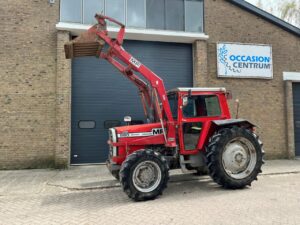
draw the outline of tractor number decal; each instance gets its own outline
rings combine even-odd
[[[138,68],[142,65],[141,64],[138,60],[133,57],[131,57],[129,61],[136,67]]]
[[[161,128],[153,128],[151,132],[144,132],[134,133],[130,133],[127,131],[121,132],[123,133],[116,135],[119,137],[117,138],[133,137],[140,137],[151,136],[163,134],[163,129]]]

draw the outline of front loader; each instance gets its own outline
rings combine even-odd
[[[144,124],[132,125],[128,116],[126,126],[113,127],[109,128],[109,154],[107,165],[113,176],[119,179],[125,193],[131,198],[137,201],[153,199],[160,195],[167,186],[169,175],[169,169],[181,168],[183,172],[196,172],[200,173],[208,169],[209,173],[213,180],[223,187],[233,189],[242,188],[252,183],[261,171],[261,167],[263,163],[263,156],[262,143],[254,132],[256,126],[245,119],[232,119],[229,110],[227,102],[227,93],[225,88],[187,87],[180,87],[167,91],[161,78],[135,58],[122,47],[126,27],[121,23],[107,16],[96,14],[97,24],[93,26],[89,30],[65,45],[66,58],[89,56],[95,56],[106,60],[114,66],[138,88],[141,98],[146,119]],[[106,27],[107,20],[118,25],[120,29],[115,40],[109,36]]]

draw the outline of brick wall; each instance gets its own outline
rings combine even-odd
[[[234,98],[240,99],[240,117],[248,119],[259,126],[258,132],[263,140],[267,158],[283,158],[287,157],[286,119],[284,82],[283,81],[283,71],[300,71],[300,38],[271,23],[244,10],[224,0],[207,0],[205,3],[205,33],[209,35],[208,46],[208,86],[223,86],[232,91]],[[273,64],[274,76],[273,80],[253,79],[217,78],[216,41],[232,42],[270,44],[273,49]],[[230,106],[232,112],[236,111],[232,100]]]
[[[55,154],[55,168],[63,168],[68,166],[70,162],[70,147],[71,125],[71,69],[71,60],[65,58],[64,44],[70,40],[70,36],[69,32],[65,31],[57,31],[57,69],[56,92],[56,125]]]
[[[15,0],[13,1],[0,1],[0,25],[1,29],[0,34],[1,45],[0,52],[0,84],[1,88],[0,97],[0,125],[1,129],[0,142],[0,169],[17,168],[48,167],[53,165],[54,155],[55,133],[55,111],[56,89],[56,41],[57,33],[55,27],[59,17],[59,0],[52,6],[49,5],[47,0]]]

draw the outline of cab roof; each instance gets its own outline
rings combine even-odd
[[[177,92],[189,92],[187,91],[196,92],[226,92],[226,88],[222,87],[211,87],[213,88],[205,87],[177,87],[179,88],[175,88],[168,91],[168,93]]]

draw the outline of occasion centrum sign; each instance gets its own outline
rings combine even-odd
[[[272,47],[269,45],[243,44],[237,43],[221,43],[221,42],[217,44],[217,55],[218,73],[218,77],[226,77],[249,78],[257,78],[272,79],[273,77]]]

